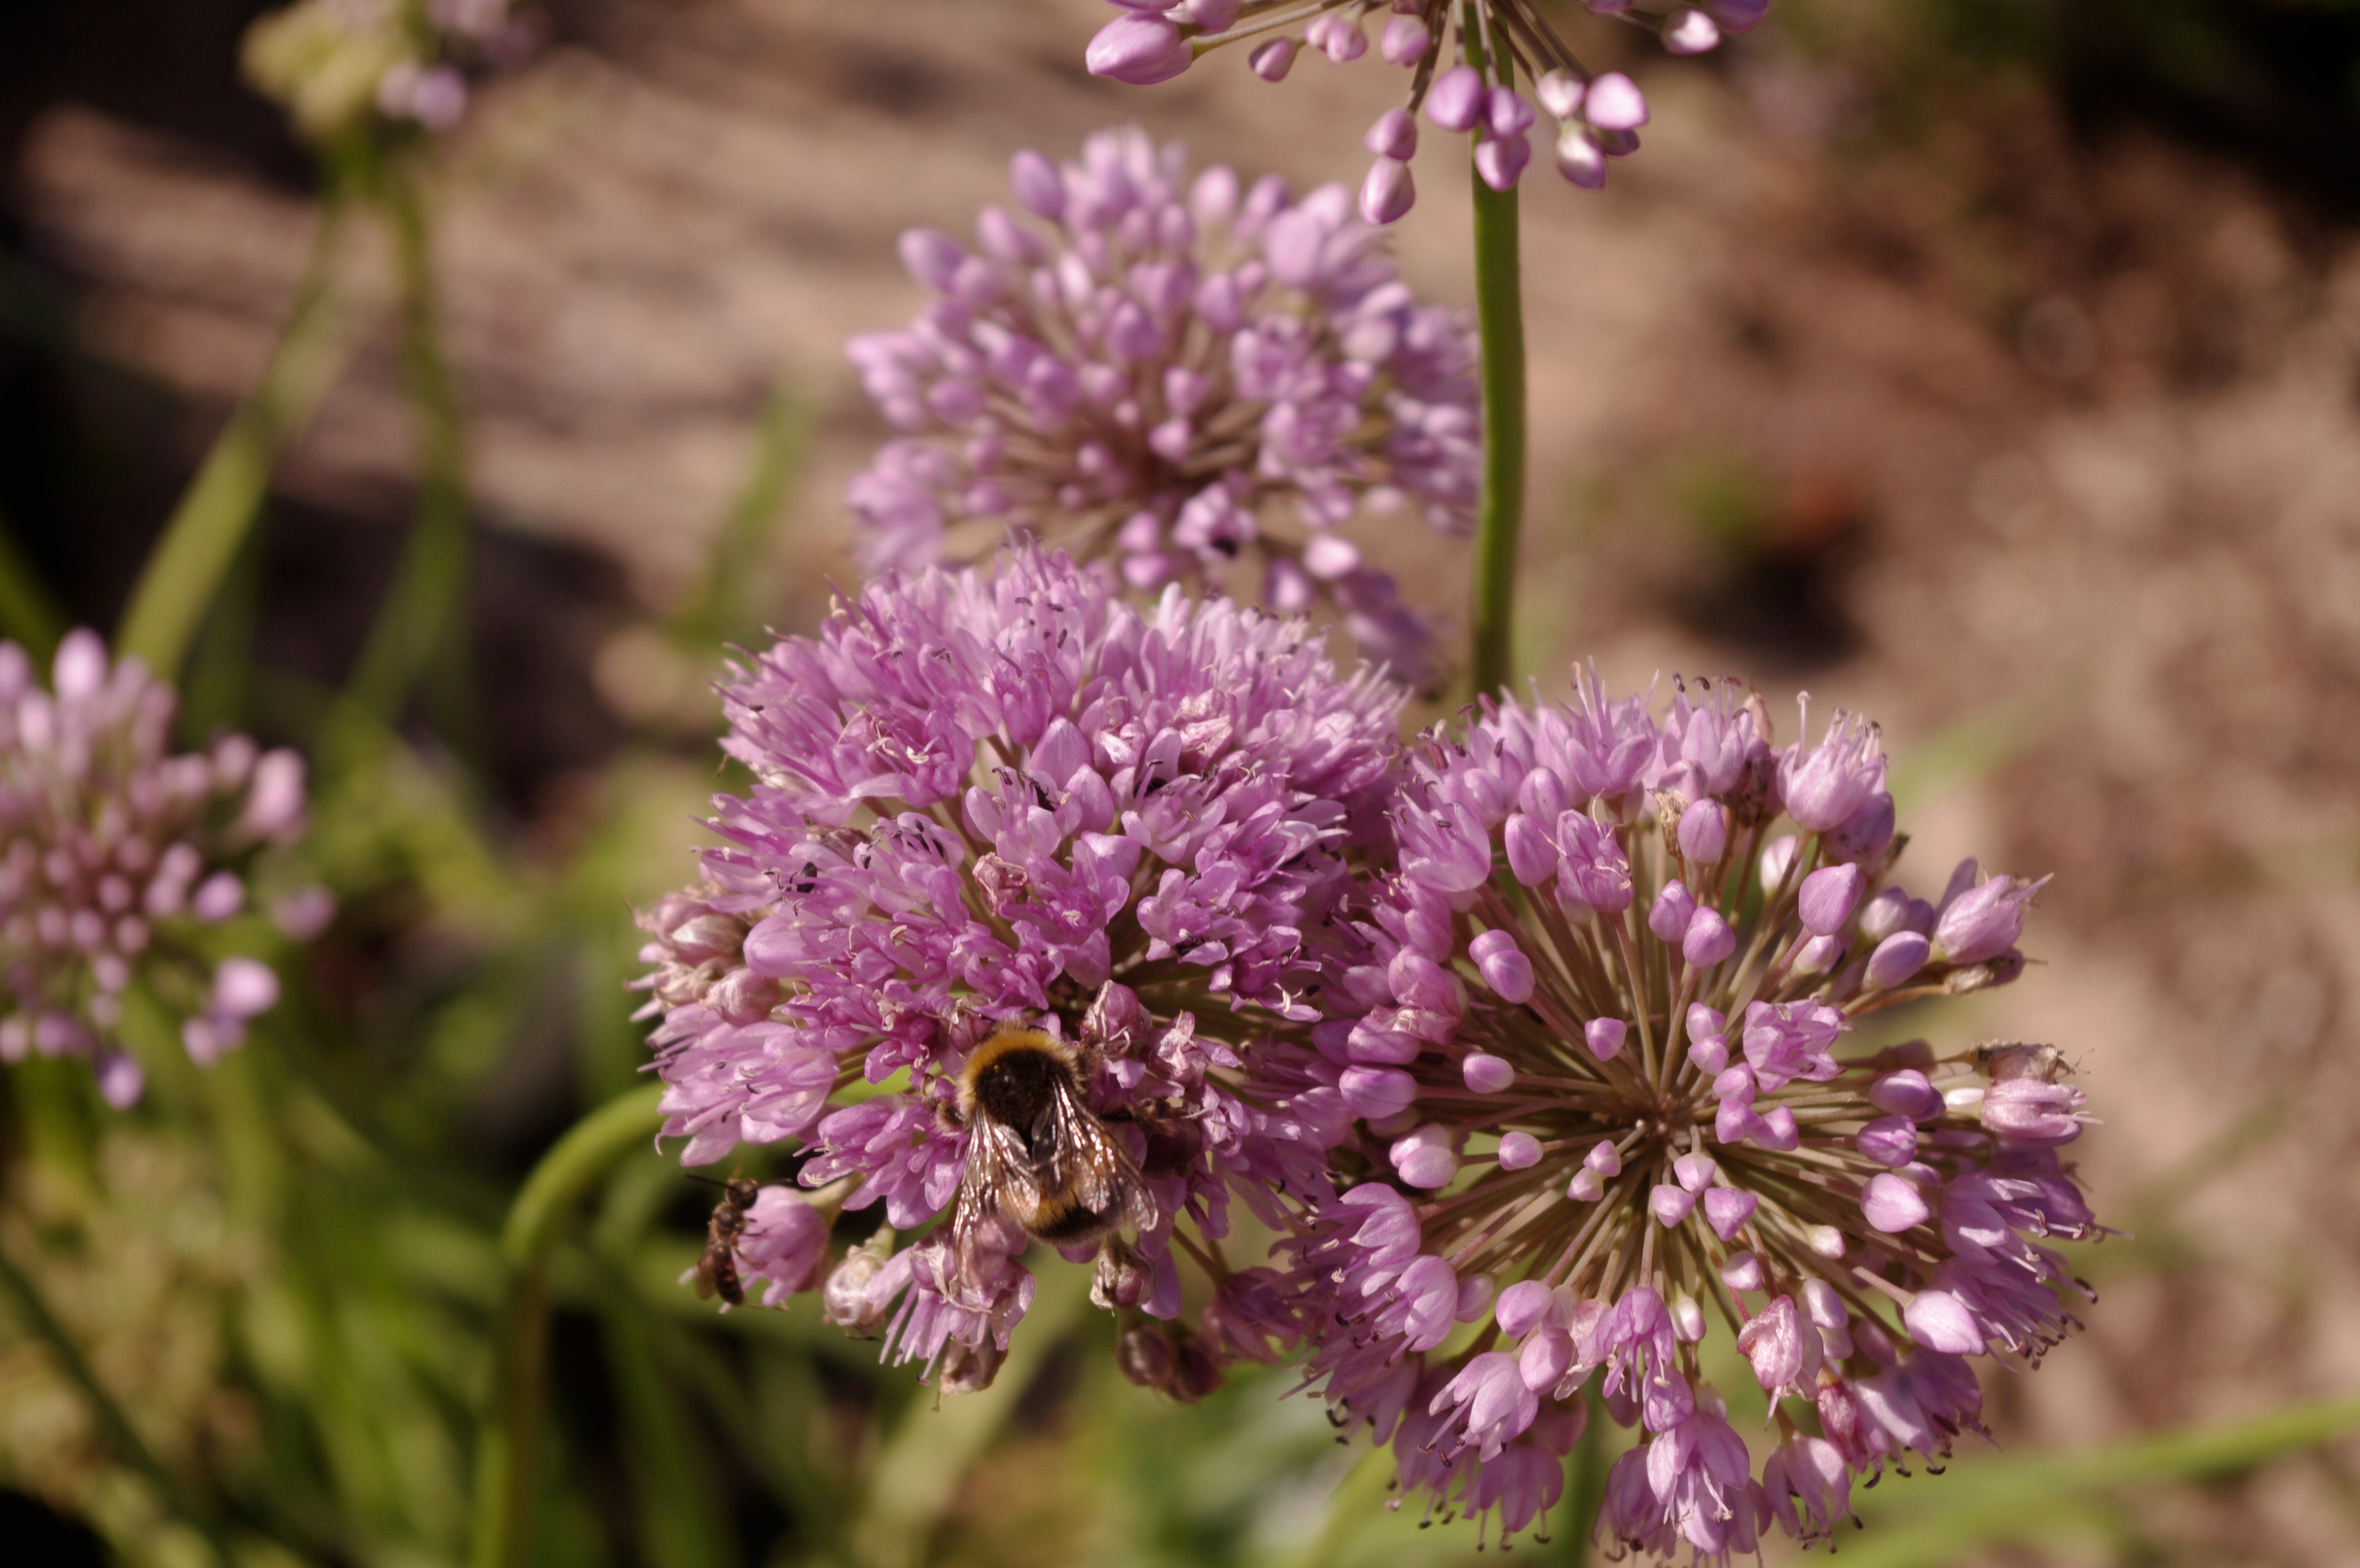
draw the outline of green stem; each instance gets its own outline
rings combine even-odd
[[[473,1568],[519,1568],[530,1559],[539,1477],[539,1442],[548,1335],[548,1266],[561,1227],[593,1183],[634,1146],[653,1139],[661,1127],[661,1085],[649,1085],[601,1106],[570,1129],[533,1168],[510,1210],[502,1235],[501,1251],[508,1276],[503,1291],[491,1398],[482,1418],[476,1460]]]
[[[351,679],[350,696],[379,718],[393,718],[432,659],[461,600],[467,550],[466,458],[459,396],[442,346],[428,219],[414,171],[396,166],[384,173],[384,197],[392,231],[400,292],[403,375],[417,422],[421,480],[414,525],[395,577]]]
[[[105,1440],[119,1460],[140,1474],[154,1486],[168,1509],[200,1531],[224,1566],[235,1561],[228,1539],[206,1510],[201,1509],[155,1456],[102,1383],[71,1335],[52,1312],[32,1279],[0,1250],[0,1286],[14,1299],[27,1325],[46,1343],[62,1374],[78,1388]]]
[[[1512,627],[1520,529],[1525,499],[1526,399],[1517,191],[1495,192],[1476,173],[1471,173],[1476,300],[1481,358],[1483,475],[1474,548],[1472,656],[1475,694],[1501,692],[1513,676]],[[1471,57],[1480,49],[1471,27],[1465,31]],[[1506,83],[1510,64],[1503,59],[1496,76]]]
[[[333,279],[347,204],[339,181],[332,181],[320,214],[310,254],[283,332],[259,382],[217,438],[147,561],[117,632],[117,652],[139,655],[160,678],[172,681],[225,574],[260,511],[276,458],[288,441],[303,428],[355,345],[344,325]]]

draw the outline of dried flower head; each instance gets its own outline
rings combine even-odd
[[[522,0],[300,0],[258,18],[247,31],[244,50],[246,71],[260,89],[285,104],[298,129],[315,140],[328,140],[365,127],[444,132],[459,123],[467,110],[473,80],[520,62],[540,46],[547,25],[541,10]]]
[[[1936,904],[1889,880],[1899,848],[1876,730],[1841,713],[1821,741],[1776,749],[1759,699],[1727,682],[1683,686],[1660,721],[1643,699],[1608,700],[1590,676],[1573,703],[1487,706],[1457,740],[1429,735],[1394,812],[1401,857],[1365,927],[1371,955],[1328,988],[1336,1016],[1315,1033],[1355,1117],[1337,1168],[1368,1170],[1295,1243],[1297,1312],[1319,1325],[1310,1366],[1342,1418],[1393,1442],[1404,1486],[1521,1530],[1554,1501],[1593,1372],[1608,1409],[1644,1438],[1612,1470],[1599,1533],[1609,1545],[1722,1563],[1776,1522],[1809,1541],[1846,1513],[1851,1479],[1917,1453],[1933,1460],[1979,1419],[1975,1355],[2028,1366],[2073,1326],[2064,1260],[2038,1242],[2096,1230],[2060,1148],[2081,1132],[2082,1097],[2045,1047],[1846,1048],[1855,1020],[1901,1003],[2008,981],[2032,884],[1961,866]],[[1758,1478],[1699,1356],[1712,1316],[1722,1319],[1768,1401],[1782,1442]],[[1816,1405],[1817,1434],[1792,1419],[1790,1400]]]
[[[238,916],[249,900],[245,872],[260,850],[300,835],[305,813],[302,759],[289,751],[261,751],[245,736],[227,736],[204,754],[167,754],[176,697],[134,658],[113,663],[96,634],[77,630],[60,645],[49,689],[42,689],[22,648],[0,641],[0,1060],[69,1054],[93,1058],[105,1099],[122,1108],[140,1098],[145,1076],[115,1041],[125,994],[137,980],[183,1012],[182,1040],[191,1057],[205,1066],[240,1043],[247,1021],[276,1004],[279,983],[270,968],[248,957],[203,958],[196,932]],[[282,923],[315,923],[319,892],[295,894]]]
[[[1151,611],[1127,606],[1100,576],[1028,545],[998,567],[885,577],[836,609],[818,638],[784,640],[725,682],[728,750],[759,781],[747,797],[718,796],[702,883],[644,916],[668,1133],[687,1137],[689,1163],[715,1161],[741,1142],[803,1141],[805,1186],[857,1179],[847,1208],[883,1204],[889,1230],[824,1275],[827,1316],[850,1328],[885,1332],[889,1355],[924,1362],[946,1388],[988,1383],[1032,1292],[1020,1256],[1034,1236],[1074,1236],[993,1181],[1012,1162],[1045,1185],[1048,1153],[1090,1145],[1127,1197],[1095,1202],[1111,1221],[1068,1252],[1098,1258],[1096,1294],[1118,1310],[1169,1320],[1180,1304],[1175,1229],[1221,1236],[1232,1190],[1275,1220],[1276,1193],[1322,1191],[1318,1150],[1290,1118],[1342,1119],[1331,1081],[1307,1112],[1284,1086],[1245,1101],[1235,1089],[1243,1052],[1314,1018],[1322,936],[1344,884],[1343,850],[1381,832],[1399,694],[1367,674],[1339,679],[1304,624],[1170,591]],[[1048,1120],[995,1125],[967,1093],[970,1059],[1011,1025],[1046,1044],[1029,1057]],[[1227,1320],[1242,1337],[1264,1304],[1230,1289]],[[820,1278],[799,1259],[770,1278]],[[896,1251],[898,1234],[934,1229]]]
[[[1474,334],[1459,314],[1417,302],[1336,186],[1295,202],[1274,177],[1247,188],[1225,167],[1189,177],[1183,150],[1127,128],[1091,137],[1077,161],[1059,167],[1035,152],[1016,155],[1011,181],[1026,218],[992,206],[979,216],[975,250],[937,230],[911,230],[900,247],[909,270],[938,296],[910,330],[858,336],[848,349],[868,390],[898,432],[848,492],[870,568],[980,560],[1014,532],[1115,568],[1127,589],[1150,595],[1169,583],[1254,596],[1283,614],[1331,604],[1362,648],[1414,681],[1434,673],[1425,628],[1344,532],[1355,516],[1417,510],[1445,532],[1467,530],[1480,482]]]
[[[1474,136],[1476,171],[1495,191],[1513,188],[1531,159],[1531,133],[1544,111],[1557,124],[1554,160],[1563,179],[1584,189],[1603,187],[1607,159],[1637,150],[1637,129],[1649,120],[1644,96],[1628,76],[1613,71],[1592,75],[1529,0],[1109,0],[1124,13],[1096,34],[1085,56],[1090,71],[1141,86],[1172,79],[1207,51],[1231,44],[1250,44],[1249,67],[1264,81],[1282,81],[1301,51],[1315,51],[1341,65],[1368,52],[1370,27],[1382,14],[1377,51],[1386,62],[1412,72],[1405,105],[1381,115],[1363,139],[1374,160],[1360,189],[1360,214],[1371,225],[1390,224],[1409,211],[1415,199],[1409,162],[1416,148],[1418,111],[1439,130]],[[1700,5],[1644,5],[1631,0],[1588,0],[1590,10],[1655,32],[1671,54],[1696,54],[1716,48],[1724,32],[1743,32],[1761,21],[1769,0],[1701,0]],[[1538,110],[1513,83],[1530,82]]]

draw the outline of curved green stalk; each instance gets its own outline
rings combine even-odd
[[[1526,441],[1526,397],[1517,191],[1495,192],[1470,170],[1477,312],[1481,359],[1483,475],[1474,547],[1472,630],[1473,685],[1477,696],[1500,692],[1513,677],[1512,627],[1520,529],[1524,503]],[[1507,61],[1502,60],[1499,80],[1507,79]],[[1471,49],[1479,35],[1468,32]]]
[[[539,1478],[539,1447],[548,1333],[548,1264],[561,1228],[588,1189],[635,1146],[653,1139],[661,1127],[661,1085],[650,1085],[602,1105],[569,1130],[532,1169],[509,1212],[500,1244],[507,1277],[501,1300],[493,1384],[482,1420],[476,1457],[475,1515],[471,1562],[475,1568],[519,1568],[529,1560]]]
[[[462,601],[467,551],[466,459],[463,420],[456,385],[442,348],[438,305],[432,282],[431,232],[415,170],[396,166],[384,170],[383,195],[392,232],[400,294],[403,377],[417,422],[420,475],[414,525],[392,585],[371,630],[349,685],[352,697],[379,718],[392,718],[432,661]]]
[[[347,205],[341,181],[332,180],[323,201],[308,260],[279,342],[260,380],[216,440],[149,554],[116,632],[117,652],[139,656],[159,678],[171,683],[229,567],[258,516],[279,451],[305,425],[355,345],[344,329],[334,276]]]

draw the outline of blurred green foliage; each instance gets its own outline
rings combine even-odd
[[[288,998],[220,1068],[193,1069],[152,1007],[131,1020],[151,1093],[133,1114],[106,1111],[77,1064],[36,1061],[9,1069],[0,1217],[0,1478],[90,1522],[126,1563],[427,1567],[482,1554],[485,1430],[509,1387],[547,1413],[517,1484],[530,1499],[529,1561],[556,1568],[908,1567],[1077,1562],[1161,1568],[1381,1568],[1469,1560],[1475,1534],[1389,1508],[1390,1460],[1338,1438],[1288,1369],[1246,1370],[1198,1406],[1161,1404],[1118,1375],[1108,1318],[1085,1309],[1083,1271],[1045,1260],[1038,1302],[993,1388],[948,1402],[820,1321],[813,1303],[719,1315],[682,1287],[710,1199],[647,1140],[629,910],[684,878],[694,815],[716,781],[704,682],[725,643],[755,641],[774,604],[766,561],[817,408],[786,386],[768,402],[700,585],[670,616],[633,630],[646,722],[580,804],[557,849],[500,822],[470,761],[470,681],[457,625],[468,579],[465,415],[442,357],[433,295],[431,186],[415,165],[333,151],[318,246],[273,361],[189,489],[136,594],[119,641],[187,679],[189,738],[231,724],[300,735],[316,762],[311,868],[342,900],[338,927],[310,953],[280,952]],[[251,667],[255,596],[241,570],[274,462],[348,357],[362,327],[339,286],[356,229],[390,244],[421,480],[410,543],[351,684],[319,691]],[[1950,0],[1914,8],[1869,0],[1781,0],[1802,47],[1871,63],[1888,84],[2000,71],[2069,79],[2101,68],[2254,126],[2353,123],[2360,109],[2351,49],[2313,50],[2285,92],[2287,38],[2354,37],[2355,5],[2178,0]],[[2139,1489],[2237,1474],[2360,1425],[2348,1399],[2079,1452],[1965,1457],[1944,1484],[1880,1486],[1847,1562],[1932,1565],[1993,1543],[2080,1530],[2125,1562],[2153,1555],[2136,1516]],[[2201,1177],[2268,1137],[2276,1107],[2258,1107],[2234,1138],[2126,1207],[2136,1236],[2075,1260],[2108,1280],[2189,1266],[2204,1244],[2174,1223]],[[1668,476],[1670,508],[1723,552],[1754,550],[1779,503],[1761,474],[1708,453]],[[2044,722],[2038,693],[1971,718],[1927,748],[1896,791],[1928,794],[1995,768]],[[530,1177],[484,1127],[540,1058],[567,1077],[559,1100],[600,1119],[510,1139],[553,1155]],[[1622,1434],[1600,1419],[1573,1459],[1554,1541],[1517,1548],[1529,1561],[1582,1563],[1587,1521]],[[63,614],[0,534],[0,630],[37,648],[55,641]],[[547,1356],[540,1377],[503,1384],[521,1321]]]

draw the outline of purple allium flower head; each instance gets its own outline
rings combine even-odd
[[[1593,77],[1542,14],[1517,0],[1393,0],[1374,52],[1386,63],[1412,72],[1404,109],[1451,133],[1475,132],[1477,171],[1497,190],[1512,188],[1531,157],[1530,129],[1538,121],[1534,101],[1555,121],[1556,165],[1569,183],[1590,190],[1604,184],[1604,159],[1637,149],[1636,130],[1649,119],[1645,97],[1628,77],[1612,71]],[[1323,53],[1331,63],[1345,64],[1370,52],[1366,26],[1371,0],[1310,0],[1308,5],[1256,0],[1241,6],[1228,0],[1109,0],[1121,14],[1103,25],[1086,48],[1085,62],[1091,72],[1138,86],[1172,80],[1205,53],[1234,43],[1244,47],[1253,73],[1271,82],[1284,79],[1299,52]],[[1655,32],[1671,55],[1694,55],[1717,48],[1726,33],[1745,31],[1760,20],[1768,0],[1715,0],[1658,11],[1592,0],[1590,8]],[[1404,199],[1371,222],[1389,223],[1408,209]],[[1389,161],[1407,155],[1381,151],[1371,185]]]
[[[1153,609],[1131,607],[1101,575],[1026,544],[997,567],[886,576],[836,609],[817,637],[782,640],[723,683],[728,751],[758,782],[747,797],[717,796],[702,882],[642,916],[668,1134],[688,1137],[685,1160],[709,1164],[743,1142],[802,1141],[806,1187],[848,1179],[847,1208],[882,1203],[888,1226],[907,1233],[956,1210],[913,1249],[847,1260],[826,1278],[836,1321],[885,1332],[888,1354],[928,1363],[950,1387],[981,1386],[1031,1296],[1025,1234],[969,1177],[979,1157],[959,1090],[968,1056],[1003,1026],[1042,1031],[1066,1055],[1079,1116],[1113,1118],[1100,1129],[1139,1175],[1124,1230],[1101,1245],[1102,1292],[1168,1320],[1180,1302],[1173,1227],[1221,1236],[1232,1192],[1284,1230],[1282,1203],[1328,1196],[1320,1161],[1349,1121],[1339,1066],[1309,1047],[1328,945],[1361,940],[1336,917],[1348,850],[1382,845],[1399,691],[1367,673],[1339,678],[1305,624],[1170,589]],[[1402,981],[1420,1003],[1411,1025],[1439,1033],[1460,981],[1430,965]],[[1256,1091],[1239,1092],[1251,1054]]]
[[[240,955],[212,957],[221,944],[200,934],[241,914],[256,871],[272,876],[271,851],[299,837],[306,825],[302,760],[292,751],[261,751],[246,736],[227,735],[203,753],[168,754],[176,696],[133,658],[111,663],[103,641],[85,629],[62,641],[46,689],[21,647],[0,641],[0,1060],[19,1060],[30,1053],[93,1058],[105,1098],[120,1109],[144,1091],[143,1072],[115,1041],[125,995],[136,978],[182,1015],[182,1038],[191,1057],[206,1066],[242,1042],[248,1023],[278,1003],[279,978],[264,962]],[[297,895],[313,905],[326,895],[311,888]]]
[[[1936,1456],[1980,1418],[1972,1354],[2033,1360],[2074,1327],[2066,1266],[2042,1241],[2098,1231],[2060,1150],[2085,1126],[2084,1102],[2053,1048],[2027,1045],[1848,1048],[1856,1017],[1995,972],[1928,951],[1886,858],[1834,861],[1828,839],[1858,806],[1823,785],[1807,752],[1782,793],[1767,709],[1742,685],[1687,682],[1664,713],[1605,698],[1591,675],[1575,703],[1487,704],[1458,731],[1434,730],[1414,749],[1392,817],[1399,844],[1426,848],[1375,885],[1358,924],[1366,947],[1327,993],[1367,1011],[1321,1025],[1319,1047],[1347,1071],[1382,1070],[1389,1093],[1341,1130],[1332,1169],[1364,1173],[1286,1245],[1298,1320],[1313,1326],[1307,1372],[1348,1424],[1366,1420],[1394,1446],[1400,1486],[1480,1512],[1491,1472],[1553,1420],[1578,1420],[1593,1370],[1607,1410],[1645,1435],[1609,1476],[1601,1541],[1677,1560],[1726,1564],[1772,1528],[1817,1541],[1848,1510],[1852,1482],[1911,1452]],[[1731,1310],[1737,1349],[1771,1398],[1817,1401],[1824,1435],[1794,1431],[1757,1475],[1707,1376],[1707,1302]],[[1448,1354],[1454,1278],[1498,1290],[1490,1333]],[[1981,927],[2004,903],[2020,927],[2019,883],[1986,895],[1970,866],[1945,896]],[[1563,866],[1618,867],[1615,899],[1568,895]],[[1877,930],[1920,944],[1909,964],[1876,971]],[[1509,995],[1484,976],[1509,951],[1521,960]],[[1791,817],[1806,782],[1818,828]],[[1845,721],[1836,740],[1874,734]]]
[[[1150,596],[1168,583],[1242,594],[1286,614],[1327,605],[1367,652],[1416,683],[1437,675],[1428,631],[1349,535],[1355,518],[1417,511],[1436,529],[1463,533],[1480,487],[1474,333],[1460,314],[1417,302],[1338,185],[1295,201],[1273,177],[1247,188],[1225,167],[1189,175],[1182,149],[1126,128],[1092,137],[1073,164],[1021,152],[1011,169],[1017,201],[1037,224],[997,206],[984,210],[972,248],[941,231],[912,230],[901,246],[909,270],[937,296],[909,330],[857,336],[848,351],[874,400],[899,433],[848,490],[870,568],[981,559],[1014,532],[1107,566],[1130,591]],[[1363,207],[1407,201],[1407,164],[1380,159],[1396,173],[1363,191]],[[1415,145],[1405,120],[1381,124],[1389,146]]]

